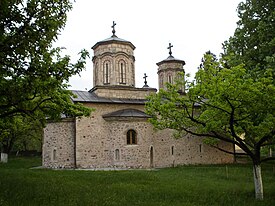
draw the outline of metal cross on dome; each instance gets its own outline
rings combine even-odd
[[[113,23],[114,24],[110,27],[113,29],[112,32],[113,33],[112,37],[116,37],[115,32],[116,32],[115,29],[116,24],[114,20]]]
[[[172,56],[172,52],[171,49],[173,46],[170,42],[169,45],[167,49],[169,49],[169,55]]]
[[[144,73],[144,78],[143,76],[144,80],[144,84],[147,85],[147,79],[145,78],[149,77],[145,74],[147,73]]]

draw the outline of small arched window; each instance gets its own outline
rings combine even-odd
[[[173,83],[173,79],[171,74],[168,74],[168,83],[172,84]]]
[[[171,154],[173,157],[174,153],[174,146],[172,146],[171,149]]]
[[[57,157],[56,159],[56,151],[57,153],[56,149],[53,149],[52,158],[53,161],[56,161]]]
[[[137,144],[137,135],[135,131],[133,130],[128,130],[127,135],[127,144],[130,145]]]
[[[119,64],[119,76],[120,82],[121,84],[125,84],[126,82],[126,65],[124,61],[120,61]]]
[[[120,160],[120,154],[119,149],[116,149],[115,152],[115,160],[118,160],[116,161]]]
[[[159,79],[160,83],[159,81],[159,87],[162,88],[163,88],[164,84],[163,77],[163,75],[160,75],[160,81]]]
[[[109,62],[105,62],[104,64],[104,68],[103,73],[104,84],[109,84],[110,82],[110,63]]]
[[[199,144],[199,153],[202,153],[203,151],[203,149],[202,144]]]
[[[94,81],[96,85],[98,81],[97,82],[98,78],[98,75],[97,77],[98,73],[98,63],[95,64],[94,77]]]

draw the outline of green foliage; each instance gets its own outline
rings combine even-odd
[[[238,9],[238,14],[240,19],[237,24],[237,27],[233,36],[229,40],[225,42],[224,47],[224,58],[229,67],[238,65],[244,63],[247,69],[254,72],[258,75],[266,69],[272,69],[273,73],[273,76],[275,76],[275,10],[275,4],[274,0],[247,0],[239,4]]]
[[[0,188],[1,186],[0,201],[0,205],[95,205],[99,206],[103,205],[107,206],[136,205],[177,206],[188,205],[192,206],[207,205],[211,206],[230,205],[246,206],[244,205],[259,206],[274,205],[275,201],[274,197],[275,193],[274,175],[273,168],[274,164],[263,164],[263,170],[266,195],[266,199],[262,201],[255,201],[251,192],[253,188],[251,173],[251,165],[247,164],[237,165],[228,165],[228,178],[226,171],[226,166],[222,165],[214,166],[205,165],[201,166],[188,166],[148,171],[149,170],[105,171],[57,170],[35,169],[28,169],[32,167],[41,165],[41,160],[37,158],[11,158],[7,164],[0,164]]]
[[[69,77],[76,74],[83,70],[88,54],[86,50],[81,51],[79,60],[75,63],[70,63],[70,56],[61,56],[61,48],[52,48],[52,43],[57,40],[58,34],[65,25],[67,16],[66,14],[72,7],[72,3],[68,0],[47,0],[43,1],[35,0],[1,0],[0,5],[1,10],[0,15],[0,114],[0,118],[24,114],[39,119],[45,119],[46,116],[55,119],[60,118],[61,113],[71,116],[89,115],[90,109],[74,103],[70,100],[71,92],[67,91]]]
[[[41,146],[43,130],[43,126],[39,120],[36,120],[27,116],[14,116],[12,117],[8,117],[0,119],[0,149],[2,152],[9,153],[13,150],[22,151],[32,150],[36,150],[41,151]]]

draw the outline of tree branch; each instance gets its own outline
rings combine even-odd
[[[228,103],[230,106],[232,111],[230,113],[229,125],[232,136],[234,137],[239,144],[238,146],[242,149],[250,156],[253,158],[254,156],[253,152],[245,145],[247,144],[244,144],[242,139],[236,134],[234,126],[234,122],[235,108],[228,98],[226,96],[225,99]]]
[[[272,160],[275,160],[275,157],[267,157],[269,158],[265,158],[260,161],[261,163],[264,162]]]
[[[241,153],[231,152],[223,149],[219,147],[214,145],[210,145],[210,146],[215,148],[223,152],[234,155],[239,155],[248,156],[248,154],[246,153]]]
[[[206,102],[204,98],[204,100],[200,99],[199,103],[203,104],[210,107],[217,109],[224,112],[228,114],[230,114],[230,112],[226,111],[226,110],[221,108],[214,105],[212,105],[208,103],[207,104],[207,100]]]

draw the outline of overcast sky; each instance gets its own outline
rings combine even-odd
[[[218,56],[222,51],[222,43],[233,35],[236,25],[238,19],[236,9],[241,0],[138,0],[134,1],[126,0],[100,0],[96,1],[84,0],[76,0],[73,6],[73,10],[68,15],[68,20],[65,28],[61,33],[58,40],[54,46],[66,47],[65,53],[71,56],[73,61],[77,59],[77,55],[81,49],[85,48],[89,51],[92,58],[93,54],[92,46],[97,42],[105,39],[111,37],[112,33],[111,22],[116,21],[116,35],[120,38],[130,41],[136,46],[135,53],[136,83],[136,87],[143,87],[143,74],[148,74],[148,86],[158,88],[157,66],[156,63],[165,59],[169,56],[167,47],[171,41],[173,46],[172,51],[175,58],[186,61],[185,72],[194,75],[204,53],[209,50]],[[84,90],[93,88],[93,67],[92,60],[89,58],[85,71],[82,72],[80,77],[76,75],[70,79],[70,89]]]

